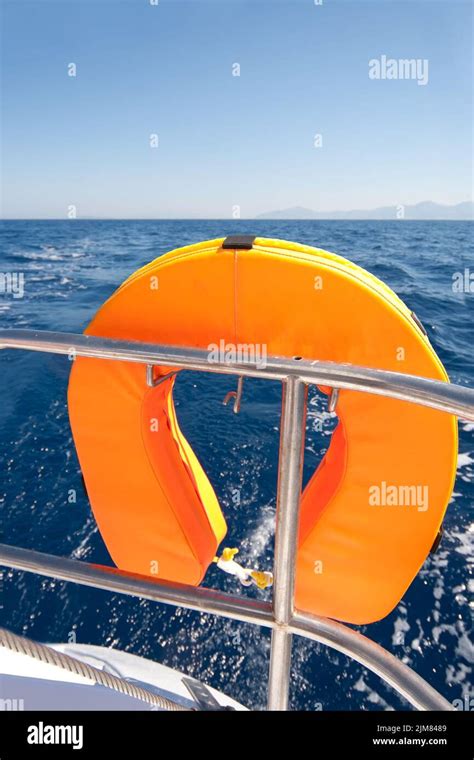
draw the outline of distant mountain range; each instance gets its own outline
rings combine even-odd
[[[474,220],[474,202],[468,201],[452,205],[444,205],[429,201],[425,201],[414,205],[396,206],[384,206],[369,210],[360,210],[321,212],[298,206],[280,210],[268,212],[258,215],[257,219],[307,219],[368,220],[395,220],[401,218],[411,220]]]

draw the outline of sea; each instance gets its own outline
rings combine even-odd
[[[343,255],[385,281],[420,318],[453,383],[474,387],[474,293],[469,292],[469,272],[474,273],[473,223],[451,221],[95,220],[1,221],[0,273],[22,274],[23,293],[0,292],[0,327],[81,332],[104,301],[136,269],[175,247],[237,233],[298,241]],[[253,710],[265,708],[270,638],[266,630],[212,616],[20,572],[4,570],[0,625],[44,643],[73,641],[121,649],[173,667],[231,695]],[[84,562],[112,565],[82,487],[80,470],[69,426],[66,395],[70,363],[67,357],[19,351],[1,351],[0,356],[1,388],[0,423],[0,497],[2,542]],[[227,392],[236,388],[236,378],[183,371],[176,382],[176,406],[180,424],[205,468],[217,494],[230,529],[224,545],[239,546],[242,564],[272,569],[280,403],[280,384],[246,378],[240,414],[236,415],[222,402]],[[474,423],[459,422],[460,440],[457,479],[444,524],[444,536],[437,553],[429,557],[396,609],[382,621],[358,629],[409,665],[452,702],[474,697],[472,679],[474,648],[470,634],[474,604]],[[408,710],[408,704],[376,676],[342,654],[305,639],[294,640],[289,706],[302,710]],[[305,449],[305,483],[327,449],[332,429],[317,422],[326,412],[326,400],[315,390],[310,390]],[[269,591],[247,590],[212,564],[203,582],[206,587],[267,599]]]

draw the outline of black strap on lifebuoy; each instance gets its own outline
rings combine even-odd
[[[430,554],[435,554],[440,544],[443,534],[443,526],[441,525],[437,535],[432,546],[430,550]]]
[[[428,336],[427,332],[423,324],[414,311],[411,311],[411,316],[413,320],[417,325],[422,332],[426,337]]]
[[[226,237],[222,245],[222,249],[250,250],[252,247],[256,237],[251,235],[233,235]]]

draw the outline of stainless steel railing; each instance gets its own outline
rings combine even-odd
[[[264,363],[250,360],[242,361],[209,362],[209,351],[196,349],[107,339],[75,334],[25,330],[0,330],[0,348],[25,349],[35,351],[166,366],[199,371],[239,375],[285,381],[291,377],[297,377],[306,383],[367,392],[417,403],[447,412],[468,420],[474,420],[474,390],[469,388],[404,374],[342,364],[307,359],[282,357],[267,357]]]
[[[374,642],[346,626],[331,620],[299,612],[294,609],[294,584],[306,414],[306,384],[317,384],[378,394],[434,408],[474,421],[474,389],[397,373],[306,359],[269,357],[264,364],[250,361],[226,361],[210,363],[208,352],[196,349],[113,340],[81,335],[23,330],[0,330],[0,348],[21,349],[121,361],[281,380],[283,385],[277,496],[273,602],[269,604],[207,589],[156,581],[117,570],[0,544],[0,564],[16,569],[196,610],[271,628],[272,634],[268,688],[268,709],[287,710],[290,676],[292,635],[297,634],[318,641],[347,655],[375,673],[418,709],[433,710],[451,710],[453,706],[407,666]]]

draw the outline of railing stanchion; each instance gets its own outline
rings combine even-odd
[[[291,662],[292,637],[287,627],[290,623],[293,613],[296,558],[305,432],[307,388],[304,382],[298,377],[289,377],[283,384],[278,478],[274,572],[273,601],[274,616],[277,626],[272,633],[268,690],[268,710],[286,710],[288,706],[288,697]]]

